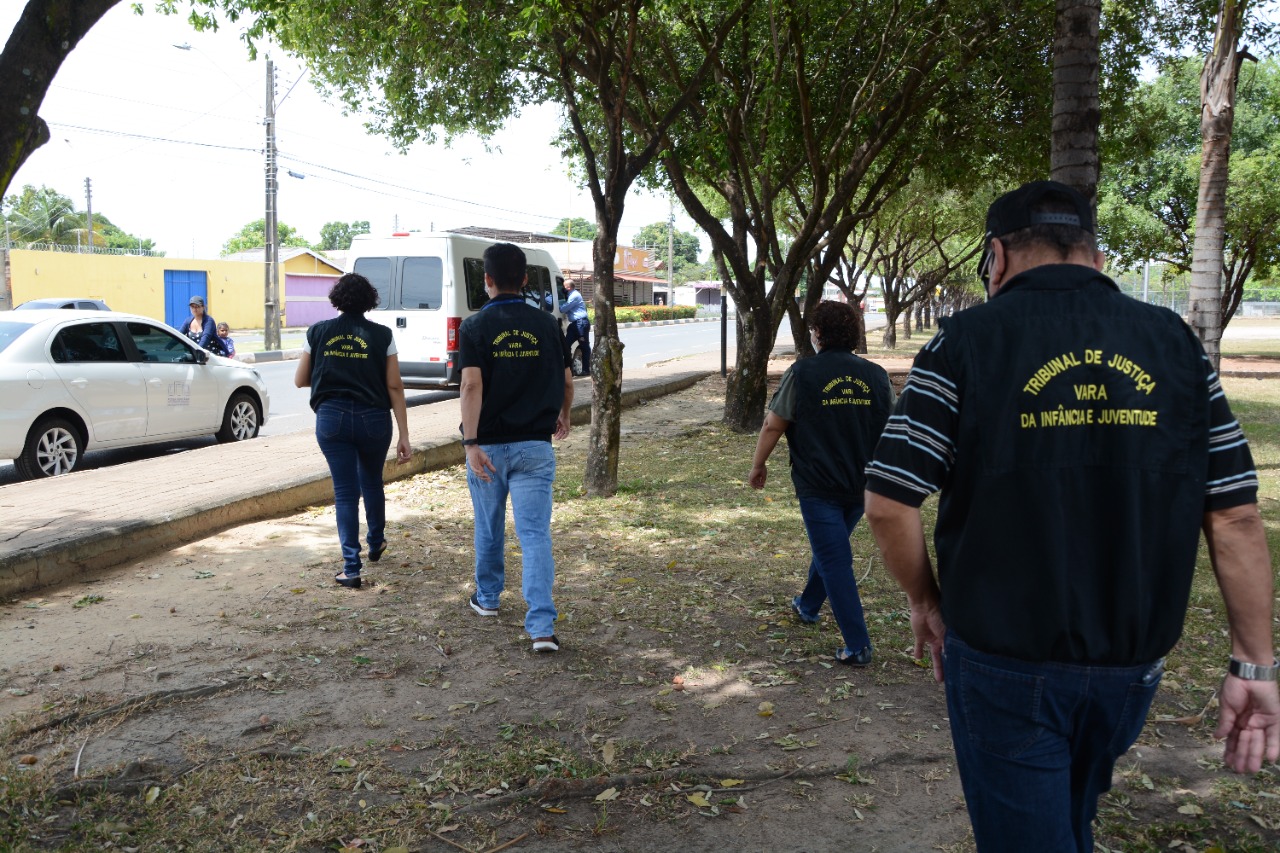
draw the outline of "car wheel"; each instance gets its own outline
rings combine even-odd
[[[588,374],[590,368],[585,362],[583,350],[580,344],[575,344],[571,356],[572,372],[574,376],[583,376]]]
[[[258,404],[253,397],[243,392],[238,392],[230,398],[224,415],[222,427],[216,435],[219,442],[245,441],[257,437],[261,422],[261,412]]]
[[[20,458],[15,461],[15,467],[19,474],[27,479],[37,479],[51,477],[71,472],[79,463],[83,450],[83,440],[74,426],[65,419],[53,417],[38,422],[29,434]]]

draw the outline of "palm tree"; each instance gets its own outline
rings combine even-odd
[[[1099,176],[1098,131],[1100,119],[1099,74],[1101,0],[1057,0],[1053,52],[1053,96],[1051,161],[1051,178],[1079,190],[1095,207]]]
[[[28,242],[75,245],[77,240],[77,230],[83,232],[84,224],[80,216],[75,213],[72,200],[47,187],[41,187],[38,191],[28,186],[16,203],[12,205],[11,223],[13,236]]]

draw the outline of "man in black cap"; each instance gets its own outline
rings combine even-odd
[[[1256,502],[1257,478],[1248,446],[1196,336],[1176,314],[1123,296],[1103,273],[1088,200],[1063,184],[1043,181],[1024,185],[991,204],[980,274],[991,300],[940,322],[940,332],[918,353],[907,385],[869,464],[865,511],[888,567],[908,595],[917,657],[929,646],[936,679],[945,680],[949,717],[966,801],[979,851],[1093,851],[1091,823],[1116,761],[1140,734],[1168,652],[1180,637],[1202,528],[1227,609],[1231,644],[1217,736],[1226,738],[1225,763],[1243,773],[1280,758],[1280,707],[1271,634],[1273,587],[1270,559]],[[937,578],[926,551],[919,506],[934,491],[941,491],[935,534]]]

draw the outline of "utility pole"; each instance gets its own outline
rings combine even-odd
[[[674,252],[674,213],[673,198],[669,195],[668,241],[667,272],[668,298],[669,308],[674,308],[675,303],[674,296],[673,264]]]
[[[264,257],[265,271],[264,294],[264,350],[271,351],[281,349],[280,315],[278,308],[278,262],[279,254],[277,216],[277,159],[275,125],[275,79],[273,62],[269,57],[266,61],[266,135],[265,238]]]
[[[91,182],[91,178],[85,177],[85,184],[87,211],[87,225],[89,252],[92,253],[94,244],[93,233],[92,199]]]

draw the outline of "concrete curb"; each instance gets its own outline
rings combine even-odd
[[[295,349],[255,352],[245,352],[237,355],[236,359],[244,363],[250,364],[272,362],[287,360],[295,360],[301,356],[303,349]],[[705,318],[687,318],[642,322],[620,323],[617,328],[638,328],[693,323],[720,322],[720,317],[709,317]]]
[[[92,535],[75,535],[40,546],[0,554],[0,598],[10,598],[32,590],[66,582],[80,576],[168,550],[235,526],[293,512],[307,506],[332,504],[332,483],[327,471],[315,468],[296,476],[249,487],[237,495],[190,502],[177,512],[134,519],[113,527],[93,529]],[[430,439],[414,446],[411,461],[401,466],[390,457],[384,467],[384,480],[388,482],[461,463],[466,458],[458,436]],[[621,394],[624,409],[644,401],[686,389],[713,372],[694,370]],[[573,425],[591,422],[591,400],[575,405],[570,413]],[[244,444],[243,448],[253,453],[260,449]]]

